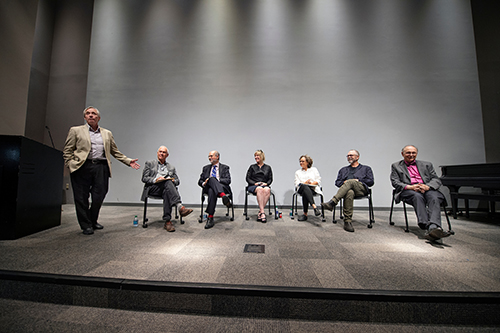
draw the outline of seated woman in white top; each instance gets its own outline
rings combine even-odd
[[[321,211],[316,205],[314,201],[313,193],[322,194],[320,186],[321,180],[320,174],[316,168],[312,167],[313,161],[311,157],[307,155],[302,155],[299,160],[301,168],[295,172],[295,187],[297,192],[302,196],[303,206],[303,215],[298,218],[298,221],[306,221],[307,219],[308,208],[309,204],[313,207],[315,215],[317,216],[321,215]]]

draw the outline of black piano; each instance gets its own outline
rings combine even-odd
[[[453,217],[457,219],[457,213],[458,199],[465,199],[466,216],[469,217],[469,200],[482,200],[489,201],[489,213],[495,214],[495,201],[500,201],[500,163],[485,163],[483,164],[455,165],[441,166],[442,173],[441,180],[443,184],[449,188],[452,203]],[[470,187],[481,188],[481,193],[459,192],[460,187]]]

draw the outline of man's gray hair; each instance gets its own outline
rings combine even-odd
[[[84,118],[85,116],[85,114],[88,109],[95,109],[98,116],[100,117],[100,113],[98,109],[96,107],[92,106],[89,106],[85,108],[83,112]]]
[[[407,145],[403,147],[401,151],[401,152],[405,152],[403,151],[408,147],[414,147],[417,151],[418,153],[418,148],[414,145]]]
[[[163,145],[159,147],[157,151],[158,152],[161,148],[165,148],[167,151],[167,155],[169,152],[169,151],[167,147]]]
[[[360,156],[359,150],[358,152],[356,149],[352,149],[349,151],[355,151],[358,157]]]

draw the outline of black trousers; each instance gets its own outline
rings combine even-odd
[[[309,204],[314,204],[313,191],[313,187],[302,184],[302,186],[301,184],[297,190],[297,191],[302,197],[303,206],[303,210],[306,214],[308,212],[308,208]]]
[[[211,176],[203,189],[203,193],[208,194],[208,200],[207,207],[206,211],[208,215],[214,215],[217,199],[221,193],[230,194],[231,192],[229,186],[223,185],[215,178]]]
[[[110,174],[109,167],[106,160],[95,163],[91,161],[87,160],[81,167],[70,175],[73,190],[77,219],[82,230],[90,228],[97,223],[99,212],[109,187],[109,180]],[[89,196],[92,201],[89,208]]]
[[[151,185],[148,193],[157,196],[161,196],[163,199],[163,220],[167,221],[171,221],[171,207],[176,204],[181,203],[181,199],[176,187],[174,183],[170,179],[165,181]]]

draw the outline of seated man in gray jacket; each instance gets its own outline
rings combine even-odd
[[[194,210],[183,207],[181,199],[176,187],[181,183],[176,173],[175,167],[168,163],[165,159],[170,155],[166,146],[160,146],[157,152],[157,160],[146,161],[143,173],[142,180],[146,185],[143,192],[141,200],[145,200],[146,196],[149,194],[163,197],[163,220],[166,220],[164,227],[168,232],[173,232],[175,229],[171,221],[171,206],[176,205],[181,216],[184,217],[190,214]]]
[[[445,200],[444,196],[439,190],[442,184],[434,169],[432,163],[423,161],[416,161],[418,150],[415,146],[407,145],[402,150],[403,160],[392,164],[391,173],[391,182],[396,191],[395,198],[396,204],[402,200],[413,206],[416,214],[419,227],[424,230],[427,230],[425,237],[430,240],[435,240],[450,236],[450,233],[442,230],[441,223],[441,215],[440,206],[442,201]]]

